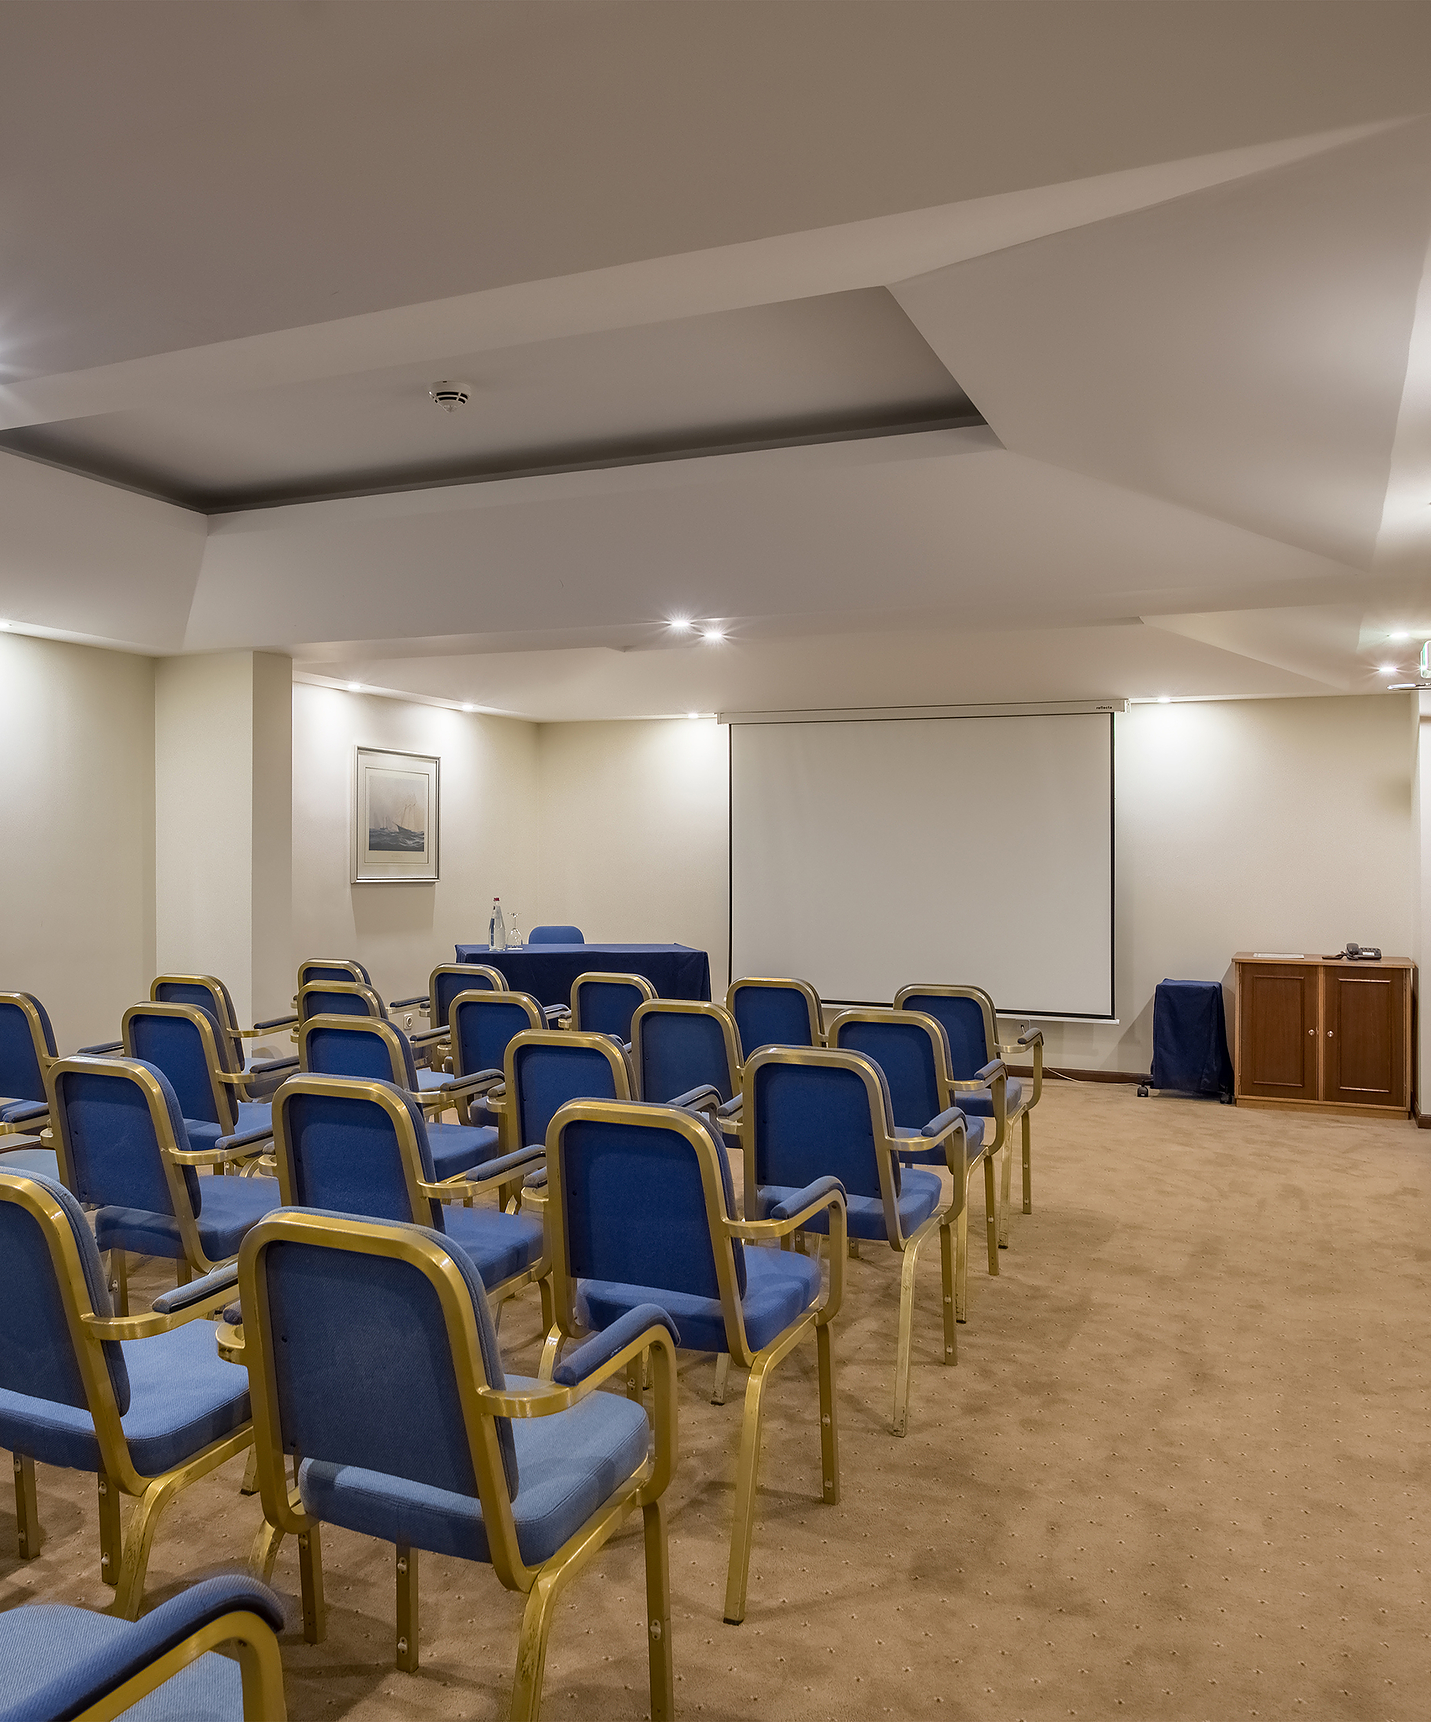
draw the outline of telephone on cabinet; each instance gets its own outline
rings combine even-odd
[[[1352,961],[1380,961],[1383,956],[1379,947],[1361,947],[1353,942],[1349,942],[1342,952],[1337,953],[1337,957]]]

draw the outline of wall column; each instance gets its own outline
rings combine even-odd
[[[159,659],[155,679],[156,972],[211,973],[228,984],[243,1025],[287,1011],[293,990],[292,919],[292,679],[290,659],[270,653],[234,652]]]

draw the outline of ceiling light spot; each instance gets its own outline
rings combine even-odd
[[[469,385],[447,380],[442,380],[433,384],[428,392],[431,399],[449,414],[468,403],[470,396]]]
[[[1389,664],[1385,664],[1377,667],[1380,674],[1394,674],[1398,673],[1398,666]]]
[[[357,693],[362,691],[362,684],[355,682],[348,682],[346,685],[348,691],[352,693]]]
[[[476,712],[477,708],[474,704],[462,704],[461,710],[465,713],[471,714]]]
[[[1399,630],[1389,634],[1389,639],[1394,642],[1404,641],[1410,638],[1409,630]]]
[[[669,620],[669,625],[672,630],[678,632],[690,632],[694,625],[690,619],[682,617],[674,617]]]
[[[1164,704],[1171,703],[1171,696],[1165,695],[1157,696],[1157,703]]]
[[[689,711],[686,715],[688,720],[695,721],[699,719],[699,713],[695,711]]]
[[[724,630],[717,627],[708,627],[701,630],[702,638],[709,642],[719,642],[726,638]]]

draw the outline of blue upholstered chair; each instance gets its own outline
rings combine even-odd
[[[743,1055],[739,1032],[733,1017],[721,1006],[703,1002],[656,998],[643,1003],[633,1015],[631,1030],[632,1061],[641,1100],[691,1107],[710,1113],[722,1130],[738,1133]]]
[[[899,1136],[911,1144],[898,1155],[902,1165],[948,1165],[953,1173],[956,1222],[955,1304],[957,1321],[967,1320],[967,1188],[976,1171],[983,1167],[986,1241],[989,1274],[998,1274],[998,1216],[993,1143],[985,1141],[986,1123],[983,1118],[965,1116],[965,1162],[962,1179],[949,1151],[958,1144],[931,1146],[922,1135],[924,1125],[961,1104],[949,1071],[947,1040],[938,1021],[920,1013],[872,1008],[845,1011],[830,1024],[827,1043],[832,1047],[863,1054],[880,1066],[890,1092],[892,1113]],[[1006,1071],[998,1061],[988,1071],[1000,1110]]]
[[[243,1042],[297,1026],[297,1017],[292,1013],[255,1023],[251,1028],[241,1028],[229,988],[214,976],[169,974],[156,977],[151,986],[150,997],[153,1002],[192,1004],[209,1011],[229,1041],[234,1069],[247,1069],[249,1079],[248,1094],[251,1099],[267,1099],[281,1080],[296,1065],[293,1059],[267,1060],[249,1064]]]
[[[94,1238],[78,1201],[57,1182],[0,1171],[0,1445],[13,1454],[21,1558],[37,1554],[42,1540],[36,1509],[35,1461],[98,1475],[102,1577],[117,1590],[113,1611],[126,1620],[137,1616],[157,1519],[175,1494],[250,1445],[248,1386],[242,1374],[223,1365],[215,1351],[214,1328],[203,1318],[235,1295],[233,1266],[158,1299],[149,1316],[115,1317]],[[121,1553],[120,1493],[138,1499]],[[10,1695],[0,1686],[0,1706]]]
[[[676,1460],[675,1356],[670,1325],[661,1311],[647,1307],[569,1358],[551,1382],[505,1378],[481,1278],[466,1254],[439,1232],[298,1209],[273,1216],[252,1234],[240,1259],[241,1327],[220,1327],[220,1344],[247,1364],[254,1400],[258,1479],[267,1526],[254,1554],[266,1578],[285,1532],[298,1536],[305,1638],[318,1643],[324,1634],[320,1526],[330,1523],[397,1546],[397,1666],[411,1672],[419,1662],[418,1556],[421,1549],[491,1565],[501,1585],[526,1595],[510,1716],[528,1722],[538,1715],[547,1641],[557,1598],[579,1568],[639,1506],[644,1518],[651,1716],[669,1722],[673,1709],[671,1622],[663,1500]],[[650,1349],[655,1381],[655,1451],[645,1411],[622,1396],[593,1390]],[[295,1456],[297,1487],[290,1488],[289,1456]]]
[[[95,1235],[100,1251],[110,1251],[120,1315],[128,1314],[126,1252],[175,1260],[181,1285],[195,1272],[202,1276],[233,1257],[246,1230],[280,1202],[277,1182],[267,1177],[198,1176],[200,1166],[221,1167],[252,1155],[252,1147],[193,1146],[174,1089],[159,1068],[138,1060],[77,1057],[56,1061],[46,1076],[62,1181],[79,1202],[96,1206]]]
[[[383,1080],[302,1075],[289,1079],[275,1100],[275,1156],[283,1205],[317,1207],[379,1220],[419,1224],[447,1234],[475,1261],[496,1305],[534,1281],[540,1281],[544,1319],[550,1324],[547,1252],[541,1218],[472,1205],[477,1198],[519,1194],[521,1176],[543,1165],[541,1145],[487,1162],[476,1178],[443,1178],[436,1166],[422,1112],[414,1096]]]
[[[454,1077],[461,1079],[485,1077],[503,1080],[507,1045],[517,1033],[545,1029],[548,1018],[541,1004],[530,994],[476,989],[456,995],[448,1010],[450,1060]],[[477,1099],[458,1098],[458,1115],[461,1122],[498,1128],[504,1152],[522,1144],[513,1142],[505,1129],[505,1113],[488,1105],[485,1095],[494,1092],[490,1086]]]
[[[395,1010],[419,1009],[424,1011],[431,1006],[428,995],[420,995],[387,1004],[368,980],[340,978],[332,972],[336,964],[308,965],[300,969],[299,988],[294,1000],[299,1025],[317,1014],[348,1014],[390,1021]],[[434,1054],[441,1050],[440,1043],[446,1038],[446,1027],[439,1023],[422,1030],[412,1030],[410,1037],[420,1053],[421,1061],[426,1062],[429,1046]],[[351,967],[361,969],[355,962]]]
[[[122,1018],[122,1047],[125,1058],[145,1061],[163,1072],[178,1098],[191,1146],[251,1147],[256,1154],[270,1138],[270,1103],[249,1098],[249,1076],[234,1058],[232,1043],[206,1008],[188,1003],[150,1002],[129,1007]],[[296,1070],[297,1059],[284,1062]]]
[[[541,1374],[550,1377],[563,1341],[593,1331],[615,1331],[638,1309],[655,1303],[672,1319],[680,1347],[724,1356],[749,1369],[724,1613],[728,1625],[744,1619],[755,1506],[763,1395],[771,1370],[805,1337],[817,1341],[823,1501],[834,1504],[840,1498],[834,1367],[829,1326],[841,1303],[845,1254],[845,1200],[837,1179],[821,1178],[777,1205],[761,1223],[737,1217],[728,1159],[718,1136],[701,1117],[679,1107],[583,1100],[562,1106],[547,1134],[548,1197],[556,1318],[542,1355]],[[820,1263],[802,1254],[746,1246],[787,1240],[797,1228],[812,1226],[817,1217],[832,1233],[830,1285],[822,1298]],[[639,1393],[639,1375],[634,1372],[628,1391]]]
[[[888,1086],[878,1065],[862,1054],[825,1048],[767,1047],[747,1058],[743,1074],[742,1140],[745,1170],[744,1195],[746,1214],[755,1218],[769,1218],[821,1177],[837,1177],[845,1191],[849,1237],[885,1242],[903,1257],[895,1376],[893,1434],[906,1434],[915,1273],[919,1252],[937,1228],[941,1237],[945,1365],[957,1362],[954,1274],[954,1201],[945,1202],[938,1174],[919,1168],[902,1169],[899,1156],[911,1146],[895,1125]],[[931,1148],[943,1147],[957,1184],[966,1160],[964,1116],[957,1109],[927,1122],[920,1134]],[[823,1216],[808,1223],[807,1231],[824,1232]]]
[[[446,1178],[462,1174],[496,1157],[500,1150],[496,1126],[438,1123],[441,1112],[487,1092],[499,1079],[487,1071],[465,1079],[418,1067],[408,1037],[390,1021],[335,1015],[308,1018],[299,1029],[299,1061],[302,1072],[320,1075],[358,1077],[394,1084],[414,1096],[429,1119],[427,1137],[437,1177]]]
[[[1022,1127],[1022,1212],[1031,1214],[1031,1112],[1041,1096],[1043,1065],[1043,1033],[1034,1028],[1011,1043],[1000,1044],[997,1035],[997,1013],[990,994],[975,986],[923,984],[901,988],[894,1001],[897,1009],[917,1011],[934,1017],[944,1029],[950,1050],[950,1066],[960,1107],[969,1115],[993,1118],[996,1136],[990,1152],[1003,1154],[999,1244],[1008,1247],[1011,1194],[1012,1126],[1017,1121]],[[1032,1082],[1009,1076],[1005,1089],[1003,1113],[999,1111],[997,1090],[990,1087],[989,1071],[994,1063],[1021,1054],[1032,1054]]]
[[[590,1098],[629,1101],[635,1097],[635,1084],[629,1056],[619,1042],[607,1034],[530,1029],[514,1036],[508,1043],[504,1063],[504,1082],[499,1103],[505,1114],[506,1142],[514,1148],[546,1144],[551,1117],[569,1100]]]
[[[430,1028],[442,1030],[450,1043],[450,1014],[453,1001],[460,994],[467,991],[504,992],[508,984],[505,976],[493,967],[474,963],[441,965],[432,971],[429,980],[429,993],[425,1008]]]
[[[631,1022],[637,1007],[657,996],[654,986],[644,976],[633,974],[590,972],[578,976],[572,986],[570,996],[569,1027],[574,1031],[584,1033],[602,1033],[613,1036],[625,1045],[631,1041]]]
[[[820,997],[808,982],[792,979],[747,977],[730,983],[726,997],[726,1008],[735,1019],[746,1056],[767,1045],[820,1047],[824,1044],[823,1019]]]
[[[6,1669],[5,1691],[0,1696],[0,1722],[96,1722],[120,1713],[136,1722],[286,1722],[281,1658],[276,1633],[285,1625],[282,1603],[267,1587],[244,1575],[232,1573],[204,1580],[172,1597],[135,1623],[64,1604],[35,1603],[0,1612],[0,1666]],[[215,1653],[221,1645],[236,1653],[232,1657]]]
[[[547,944],[552,943],[581,945],[586,942],[580,928],[570,925],[549,924],[534,927],[528,935],[527,944]]]
[[[0,992],[0,1135],[38,1132],[48,1124],[48,1106],[45,1085],[45,1071],[58,1056],[52,1027],[45,1007],[33,994]]]
[[[305,985],[318,981],[346,981],[372,987],[371,975],[364,965],[356,959],[332,959],[314,958],[301,961],[297,971],[297,983],[300,989]]]

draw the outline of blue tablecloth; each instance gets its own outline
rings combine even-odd
[[[709,1001],[711,995],[708,953],[679,945],[629,944],[539,944],[493,953],[486,945],[457,944],[456,962],[484,964],[500,970],[513,990],[530,993],[544,1005],[569,1004],[572,983],[582,974],[590,971],[637,973],[650,980],[660,997]]]
[[[1232,1094],[1233,1069],[1227,1046],[1223,992],[1220,982],[1165,980],[1155,987],[1151,1086],[1161,1090],[1205,1095]]]

